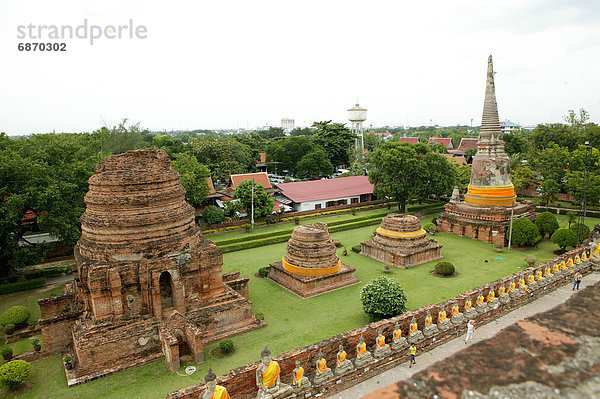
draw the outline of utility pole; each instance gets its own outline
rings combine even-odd
[[[589,175],[589,164],[591,156],[592,147],[588,141],[585,142],[586,150],[586,154],[585,163],[583,184],[581,209],[578,221],[577,232],[577,246],[580,246],[583,242],[583,232],[580,226],[584,224],[586,216],[587,210],[587,195]]]
[[[513,200],[511,210],[510,223],[509,236],[508,247],[509,251],[511,249],[512,235],[513,225],[513,221],[515,202],[516,202],[514,198]]]
[[[251,230],[253,230],[254,222],[254,178],[252,178],[251,191]]]

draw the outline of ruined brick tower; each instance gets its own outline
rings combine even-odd
[[[107,374],[118,369],[130,367],[164,355],[173,370],[179,369],[179,351],[188,350],[199,363],[203,357],[203,344],[263,325],[253,316],[247,296],[247,279],[239,279],[239,272],[222,276],[222,255],[219,248],[203,236],[194,222],[194,210],[185,200],[185,190],[180,182],[178,173],[171,168],[169,157],[164,150],[146,149],[104,158],[89,181],[89,190],[85,197],[86,210],[81,217],[82,235],[74,249],[78,275],[66,296],[77,305],[71,305],[70,313],[78,313],[63,328],[69,328],[69,342],[76,367],[69,384],[85,381],[91,376]],[[42,330],[57,329],[49,318],[62,309],[49,303],[40,303],[42,310]],[[50,350],[63,350],[64,340],[53,345],[53,337],[43,331],[45,344],[48,337]]]
[[[454,198],[445,206],[445,211],[440,217],[439,225],[442,231],[469,237],[490,243],[506,245],[508,240],[510,217],[512,211],[515,218],[522,217],[535,218],[535,207],[531,202],[517,203],[514,187],[510,179],[509,157],[504,151],[504,143],[501,136],[495,92],[494,75],[491,54],[488,60],[485,97],[481,128],[477,146],[477,152],[473,159],[470,183],[463,203]]]

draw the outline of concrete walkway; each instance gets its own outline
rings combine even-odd
[[[408,362],[403,363],[376,376],[332,396],[329,398],[340,399],[361,398],[377,389],[411,377],[416,373],[476,342],[493,337],[498,331],[530,316],[549,310],[566,301],[576,291],[572,291],[572,284],[568,284],[552,292],[497,319],[475,329],[474,334],[474,339],[466,345],[464,344],[465,334],[427,352],[417,353],[416,364],[409,368]],[[600,273],[593,273],[583,278],[581,288],[600,281]]]

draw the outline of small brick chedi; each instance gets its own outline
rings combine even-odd
[[[81,217],[82,233],[75,250],[77,273],[75,279],[62,296],[40,300],[42,315],[40,322],[45,348],[52,353],[70,351],[76,368],[67,375],[70,385],[164,356],[173,371],[179,369],[180,350],[189,351],[198,363],[203,360],[203,344],[262,326],[252,313],[248,295],[248,279],[239,279],[239,273],[222,274],[222,253],[214,243],[203,237],[194,220],[194,210],[185,200],[185,192],[177,172],[171,169],[169,157],[164,150],[147,149],[111,156],[102,161],[89,181],[89,190],[85,197],[86,209]]]
[[[289,240],[286,253],[279,262],[272,263],[268,277],[285,288],[302,297],[307,298],[355,284],[360,282],[354,275],[355,269],[342,263],[336,253],[335,245],[329,234],[327,225],[323,222],[295,227]]]
[[[393,266],[400,268],[406,268],[430,261],[438,259],[442,257],[441,252],[442,245],[436,243],[426,238],[427,233],[421,226],[419,219],[415,216],[391,213],[384,217],[380,225],[376,230],[375,236],[370,240],[361,243],[361,254]]]
[[[451,201],[445,206],[445,211],[439,218],[439,226],[442,231],[469,237],[489,243],[507,245],[511,212],[514,218],[527,217],[531,219],[535,219],[535,205],[530,202],[517,203],[514,187],[510,178],[509,158],[504,151],[504,143],[501,136],[495,92],[494,75],[491,54],[488,61],[485,97],[481,128],[477,146],[477,152],[473,159],[470,182],[464,201],[460,201],[457,188],[453,194]]]

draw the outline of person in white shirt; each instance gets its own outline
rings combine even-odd
[[[473,339],[474,326],[474,322],[473,320],[469,320],[469,321],[467,324],[467,332],[465,340],[465,344],[467,344],[468,341]]]

